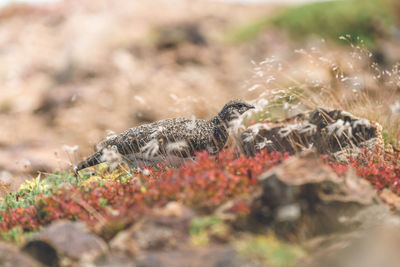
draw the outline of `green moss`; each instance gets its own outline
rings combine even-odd
[[[221,223],[221,219],[217,218],[219,217],[212,216],[208,216],[206,217],[199,217],[195,218],[191,221],[190,232],[190,233],[195,235],[200,233],[206,229],[214,225]]]
[[[261,17],[263,18],[258,18],[253,21],[248,23],[245,25],[240,26],[229,31],[228,32],[225,39],[229,43],[238,43],[248,41],[253,39],[263,31],[261,30],[263,30],[269,26],[273,26],[269,18],[267,18]]]
[[[100,198],[99,200],[99,204],[104,207],[105,206],[109,205],[108,204],[108,203],[107,199],[104,198]]]
[[[20,227],[16,227],[10,230],[11,231],[1,233],[1,238],[3,241],[10,242],[17,244],[22,244],[37,232],[24,232],[24,230]]]
[[[294,245],[290,245],[283,242],[279,240],[272,234],[267,235],[249,236],[241,239],[235,242],[235,246],[240,255],[246,258],[260,262],[269,266],[280,267],[285,267],[294,266],[299,259],[305,255],[305,252],[299,247]]]
[[[0,198],[0,211],[4,211],[10,208],[17,208],[19,207],[24,208],[37,203],[37,195],[50,196],[56,192],[59,189],[63,187],[76,186],[86,186],[91,183],[85,183],[86,179],[89,182],[96,182],[96,186],[101,187],[105,187],[105,180],[117,180],[120,182],[125,182],[130,176],[134,175],[134,172],[125,170],[118,170],[110,171],[109,167],[105,162],[91,169],[81,171],[79,177],[77,177],[71,172],[56,172],[46,175],[39,174],[36,178],[26,180],[17,191],[7,194],[2,198]],[[108,204],[106,200],[100,199],[102,206],[107,206]],[[91,181],[90,180],[95,177],[99,179]]]
[[[1,233],[1,237],[4,241],[11,242],[19,243],[20,239],[21,241],[21,236],[22,236],[24,232],[22,228],[20,227],[16,227],[11,230],[7,232]]]
[[[385,143],[386,144],[396,145],[399,141],[397,136],[398,128],[399,127],[394,127],[390,129],[384,129],[382,133],[382,136]]]
[[[373,45],[377,38],[381,35],[386,35],[387,27],[392,24],[391,14],[387,7],[380,1],[376,0],[345,0],[343,1],[336,1],[315,3],[288,10],[281,15],[273,19],[273,24],[289,32],[294,38],[302,38],[307,35],[314,34],[330,39],[337,39],[341,36],[350,35],[353,42],[358,42],[357,36],[364,41],[367,46]]]
[[[189,231],[191,238],[191,244],[194,246],[207,246],[213,239],[222,240],[228,240],[230,235],[230,231],[228,226],[219,218],[214,216],[208,216],[204,217],[200,217],[194,218],[191,222],[191,226]]]
[[[18,191],[7,194],[4,198],[0,198],[0,211],[5,210],[8,208],[17,208],[19,207],[24,208],[29,206],[35,204],[37,196],[40,194],[46,196],[52,195],[55,191],[63,186],[74,185],[79,185],[82,181],[88,177],[84,176],[83,179],[77,179],[72,173],[64,172],[56,172],[42,178],[42,176],[40,173],[37,177],[30,180],[26,180],[20,187]]]

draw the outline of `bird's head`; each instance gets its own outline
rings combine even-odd
[[[252,105],[242,100],[238,99],[236,100],[232,100],[227,103],[222,109],[219,113],[217,117],[226,123],[228,123],[233,120],[238,118],[240,115],[244,113],[250,109],[256,108]]]

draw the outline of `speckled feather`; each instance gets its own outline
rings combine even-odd
[[[173,156],[184,159],[193,157],[197,151],[207,150],[210,154],[216,154],[224,147],[228,138],[227,124],[239,115],[254,107],[241,100],[234,100],[227,103],[218,115],[210,120],[176,118],[163,120],[131,128],[118,135],[114,136],[103,141],[98,145],[99,151],[77,165],[75,171],[101,163],[101,158],[103,150],[109,148],[116,148],[119,153],[126,158],[137,158],[149,160],[151,163],[151,158]],[[169,144],[179,144],[185,148],[177,149],[167,149]],[[154,143],[152,153],[146,153],[146,150]]]

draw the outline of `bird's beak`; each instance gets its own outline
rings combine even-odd
[[[251,105],[250,104],[248,108],[251,109],[255,109],[255,106]]]

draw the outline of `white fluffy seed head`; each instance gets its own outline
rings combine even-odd
[[[274,143],[272,141],[267,139],[268,138],[262,138],[264,139],[260,142],[257,142],[255,145],[256,149],[259,149],[260,150],[264,148],[269,144],[270,144]]]
[[[192,116],[190,121],[186,126],[186,128],[190,131],[194,130],[196,127],[196,120],[195,116]]]
[[[161,126],[159,126],[156,130],[155,129],[151,135],[150,133],[150,137],[152,138],[156,138],[161,135],[162,135],[165,130],[165,128]]]
[[[113,169],[115,168],[121,163],[122,159],[121,155],[118,152],[117,148],[114,146],[110,148],[111,149],[106,148],[103,150],[102,155],[100,159],[101,161],[106,162],[109,164],[111,169]]]
[[[252,132],[246,132],[242,134],[244,135],[242,136],[246,137],[242,140],[245,142],[252,142],[254,140],[255,136]]]
[[[169,154],[174,151],[180,152],[178,151],[183,151],[188,148],[188,145],[186,141],[182,140],[180,141],[169,143],[166,146],[166,152]]]
[[[269,130],[270,130],[270,127],[265,123],[256,123],[256,124],[249,126],[248,129],[251,129],[254,133],[256,130],[258,134],[258,131],[262,129]]]
[[[308,136],[314,135],[317,131],[317,126],[313,124],[307,122],[307,123],[302,124],[298,129],[299,133],[304,134],[306,134]]]
[[[243,135],[246,137],[242,141],[249,142],[253,141],[256,136],[258,135],[259,131],[263,129],[268,130],[270,130],[270,127],[265,123],[258,123],[248,127],[246,132]],[[251,131],[248,131],[249,130]]]
[[[307,148],[304,149],[307,150],[311,150],[313,147],[314,146],[313,143],[310,143]]]
[[[369,120],[362,118],[363,119],[359,119],[355,121],[352,123],[352,127],[355,128],[360,125],[360,126],[364,126],[366,128],[370,128],[371,126],[370,122],[369,121]]]
[[[239,118],[230,121],[228,127],[229,132],[233,134],[237,134],[243,130],[245,129],[244,122],[243,124],[244,117],[242,116],[237,117]]]
[[[147,158],[155,156],[158,153],[159,149],[159,144],[158,140],[154,139],[151,140],[151,141],[146,144],[146,145],[141,148],[141,151]]]
[[[279,136],[282,138],[283,138],[289,135],[292,131],[297,130],[298,126],[297,124],[290,124],[282,128],[278,131]]]
[[[339,137],[341,137],[343,134],[344,132],[347,136],[348,137],[352,137],[352,128],[350,122],[344,122],[344,121],[340,119],[333,123],[327,126],[328,134],[328,135],[332,135],[334,133]]]
[[[342,128],[337,129],[336,133],[340,138],[344,132],[347,136],[348,137],[352,137],[352,128],[350,122],[345,122],[345,123]]]
[[[328,132],[328,135],[332,135],[336,130],[342,127],[343,127],[344,123],[344,121],[340,119],[335,122],[331,124],[326,127]]]
[[[147,169],[143,169],[142,172],[143,175],[148,176],[150,175],[150,171]]]
[[[294,131],[298,131],[298,133],[303,134],[310,136],[316,133],[317,131],[317,126],[313,124],[306,122],[303,123],[291,124],[290,124],[280,129],[278,132],[278,133],[282,139],[283,138],[287,136]]]

